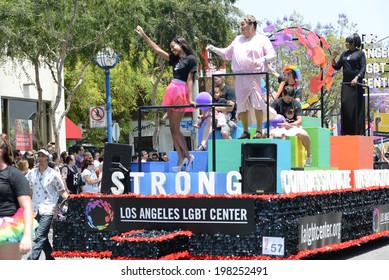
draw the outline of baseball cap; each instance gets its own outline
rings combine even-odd
[[[36,153],[42,153],[47,156],[49,156],[49,152],[45,149],[41,149]]]

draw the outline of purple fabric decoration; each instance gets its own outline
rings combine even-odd
[[[267,26],[262,30],[265,32],[270,32],[274,30],[275,28],[276,27],[272,24],[271,24]]]
[[[289,41],[287,41],[286,43],[285,41],[285,46],[286,46],[294,50],[297,50],[298,48],[293,42]]]

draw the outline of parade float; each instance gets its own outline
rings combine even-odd
[[[305,151],[296,137],[286,140],[266,139],[238,140],[216,140],[216,171],[210,171],[213,150],[192,153],[196,156],[192,172],[169,173],[175,160],[176,152],[169,152],[170,162],[145,162],[140,173],[138,163],[132,163],[128,174],[131,187],[127,193],[115,194],[123,188],[122,180],[126,175],[118,167],[118,163],[111,163],[112,168],[110,189],[104,188],[105,193],[72,195],[67,202],[67,212],[57,219],[54,224],[53,256],[125,259],[298,259],[320,252],[338,250],[375,239],[389,234],[389,169],[374,170],[372,154],[373,137],[361,136],[331,136],[328,129],[314,127],[305,129],[310,133],[312,144],[313,167],[303,168]]]
[[[304,117],[303,126],[311,138],[312,166],[304,168],[305,151],[298,137],[289,137],[285,140],[269,139],[222,140],[215,134],[208,144],[208,151],[192,151],[195,161],[190,172],[171,173],[172,167],[178,161],[175,151],[169,152],[170,162],[130,163],[131,151],[130,145],[107,144],[103,170],[102,192],[98,194],[84,194],[72,195],[60,209],[60,213],[53,224],[53,256],[70,258],[141,259],[299,259],[322,252],[339,250],[389,235],[389,169],[374,169],[372,152],[374,138],[370,136],[332,136],[330,129],[324,128],[321,119]],[[331,87],[333,69],[322,67],[327,61],[323,53],[330,48],[323,38],[298,28],[285,30],[282,34],[275,35],[276,45],[292,43],[284,40],[286,35],[292,34],[306,47],[312,58],[314,65],[320,65],[320,73],[311,79],[311,93]]]

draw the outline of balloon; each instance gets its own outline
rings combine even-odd
[[[283,115],[279,114],[276,114],[278,115],[274,118],[270,120],[270,122],[273,128],[274,128],[278,127],[278,123],[281,123],[285,121],[285,117]]]
[[[212,103],[212,97],[210,93],[206,92],[200,92],[196,98],[196,103],[200,105],[207,104],[208,104]],[[201,110],[205,111],[209,109],[211,107],[200,107]]]

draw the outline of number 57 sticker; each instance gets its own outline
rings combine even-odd
[[[278,237],[271,237],[263,236],[262,241],[262,254],[265,255],[269,255],[284,256],[284,238]]]

